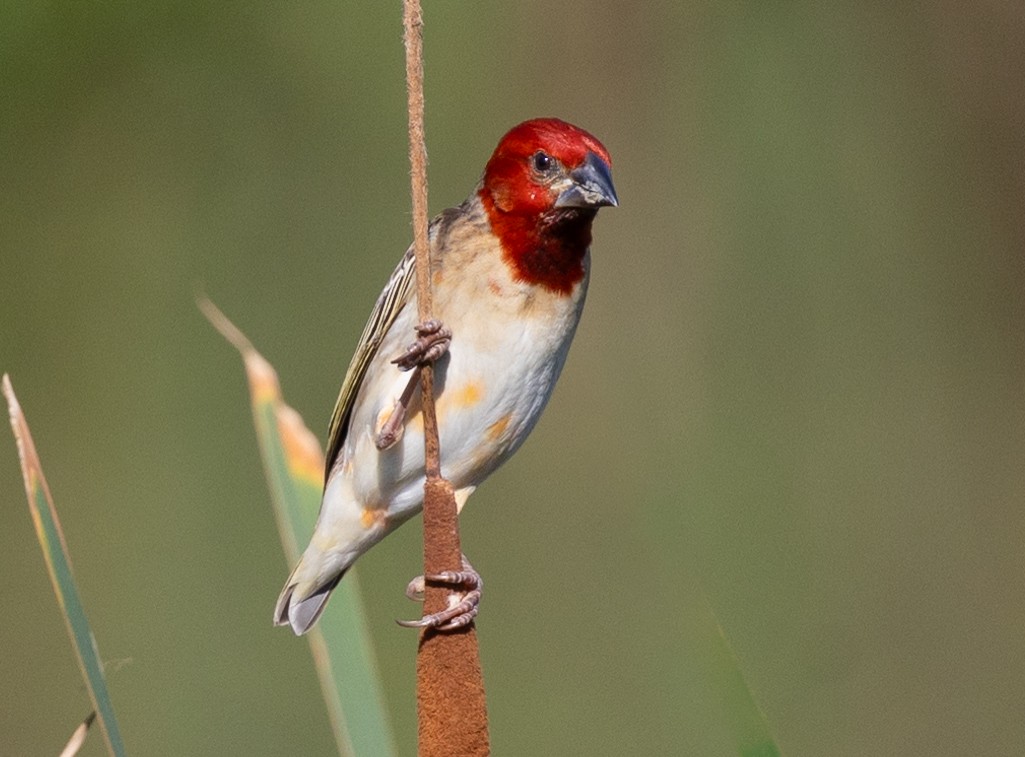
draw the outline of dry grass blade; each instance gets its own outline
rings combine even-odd
[[[90,728],[97,716],[94,710],[87,717],[76,729],[60,754],[60,757],[73,757],[77,755],[83,744]]]

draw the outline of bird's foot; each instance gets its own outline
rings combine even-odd
[[[418,337],[407,349],[404,353],[391,362],[404,371],[408,371],[419,366],[434,362],[444,355],[448,349],[452,336],[451,330],[445,327],[440,320],[433,319],[417,325],[415,329]]]
[[[412,628],[429,628],[439,631],[453,631],[469,625],[478,614],[484,581],[463,554],[462,559],[462,571],[445,571],[440,573],[427,575],[426,580],[450,585],[464,589],[462,593],[449,594],[449,607],[414,621],[396,620],[400,626]],[[415,601],[423,601],[425,586],[425,576],[417,576],[407,585],[406,596]]]
[[[402,438],[404,431],[404,420],[414,391],[418,385],[421,371],[418,366],[411,375],[406,387],[386,420],[381,426],[375,437],[375,444],[378,450],[385,450],[393,446]]]

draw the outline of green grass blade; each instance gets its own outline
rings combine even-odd
[[[74,580],[70,558],[60,524],[28,425],[15,395],[9,377],[5,374],[2,381],[2,388],[8,404],[11,423],[17,443],[29,507],[50,577],[102,732],[110,754],[116,757],[123,757],[125,751],[107,688],[97,647]]]
[[[765,717],[745,679],[737,657],[723,630],[707,597],[702,591],[696,589],[694,599],[696,611],[692,620],[693,624],[688,630],[689,639],[704,669],[708,684],[716,698],[729,731],[733,735],[738,755],[742,757],[780,757],[781,753]]]
[[[209,301],[201,298],[198,305],[210,321],[241,353],[246,368],[257,435],[274,505],[275,516],[289,565],[297,563],[301,547],[313,530],[321,500],[324,460],[320,445],[297,412],[284,403],[275,370],[253,347],[246,337]],[[354,569],[349,571],[334,593],[332,600],[317,626],[307,634],[340,754],[367,757],[396,754],[394,739],[387,716]]]

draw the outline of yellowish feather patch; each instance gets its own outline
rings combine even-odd
[[[475,381],[469,381],[460,388],[454,399],[455,406],[462,408],[472,407],[480,402],[483,396],[483,389],[480,383]]]
[[[446,391],[438,398],[436,406],[439,417],[443,417],[448,413],[453,411],[469,409],[480,403],[484,397],[484,389],[482,383],[471,379],[465,383]],[[416,426],[418,430],[422,428],[422,417],[419,413],[413,420],[421,425]]]
[[[511,413],[507,413],[489,426],[486,432],[486,435],[489,441],[495,441],[502,437],[502,436],[508,427],[511,419]]]
[[[361,524],[368,529],[376,525],[384,525],[387,517],[386,509],[368,508],[363,511],[361,515]]]

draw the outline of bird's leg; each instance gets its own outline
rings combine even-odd
[[[462,554],[462,571],[445,571],[440,573],[427,575],[426,580],[434,582],[444,583],[464,589],[461,594],[454,593],[449,596],[450,605],[447,609],[425,616],[417,621],[395,621],[401,626],[413,628],[430,628],[440,631],[452,631],[469,625],[478,614],[483,587],[483,579]],[[425,576],[417,576],[407,585],[406,596],[415,601],[422,601],[425,586]]]
[[[432,319],[417,325],[415,329],[418,337],[407,349],[404,353],[391,362],[404,371],[408,371],[419,366],[436,361],[445,354],[448,349],[452,334],[451,330],[445,327],[440,320]]]
[[[377,449],[382,451],[389,448],[398,442],[403,437],[405,415],[412,397],[420,378],[420,368],[418,365],[413,371],[407,384],[391,413],[376,435],[375,442]]]
[[[418,337],[402,355],[392,361],[400,370],[413,372],[403,392],[389,416],[376,435],[375,444],[378,450],[385,450],[397,443],[402,437],[404,429],[404,419],[414,391],[419,382],[421,366],[435,361],[446,353],[453,333],[440,321],[435,319],[419,324],[416,328]]]

